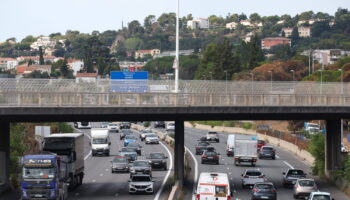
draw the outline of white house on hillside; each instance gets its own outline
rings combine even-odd
[[[209,29],[209,19],[205,18],[200,18],[196,19],[187,21],[187,28],[190,29]]]

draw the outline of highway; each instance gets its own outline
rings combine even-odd
[[[113,158],[123,146],[123,142],[119,138],[119,133],[111,133],[111,152],[109,157],[104,157],[100,156],[92,157],[90,151],[91,148],[89,144],[90,129],[76,129],[76,132],[81,132],[85,134],[85,175],[83,184],[69,193],[68,200],[89,200],[87,199],[101,200],[115,199],[122,200],[161,200],[165,199],[164,195],[168,195],[168,192],[164,189],[162,194],[157,196],[157,192],[158,192],[168,171],[157,170],[153,170],[154,190],[155,191],[153,195],[147,194],[142,194],[130,195],[128,192],[128,187],[129,173],[111,173],[110,168],[110,162]],[[146,155],[152,152],[162,152],[168,155],[168,170],[173,171],[170,168],[170,157],[171,157],[163,144],[154,144],[146,145],[139,140],[138,141],[143,147],[141,156],[138,156],[138,160],[146,159]],[[1,196],[1,200],[11,200],[20,198],[20,191]],[[91,123],[93,127],[100,128],[100,123]],[[134,131],[134,135],[139,136],[138,132]]]
[[[233,199],[240,200],[246,200],[251,198],[250,189],[242,189],[241,182],[242,178],[241,175],[245,169],[253,169],[253,167],[247,166],[235,166],[232,157],[226,157],[226,147],[227,133],[219,133],[220,139],[220,143],[211,143],[221,155],[220,163],[219,165],[201,164],[200,156],[195,154],[195,147],[198,139],[206,134],[206,131],[192,128],[185,128],[185,145],[192,153],[198,164],[198,175],[202,172],[219,172],[228,173],[230,181],[233,186],[234,194]],[[277,157],[276,160],[258,160],[257,164],[255,168],[258,168],[266,175],[267,181],[273,182],[277,188],[278,199],[289,200],[293,200],[293,188],[283,188],[282,183],[282,172],[292,167],[301,169],[305,172],[309,174],[311,173],[311,168],[306,164],[290,153],[276,146]],[[333,185],[329,184],[324,181],[310,175],[307,177],[316,179],[319,190],[330,192],[335,200],[345,200],[350,199],[345,194],[341,192]],[[186,195],[185,199],[192,199],[192,192],[188,191]]]

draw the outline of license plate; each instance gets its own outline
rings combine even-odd
[[[213,157],[208,157],[208,159],[213,159]]]
[[[161,163],[154,163],[155,165],[159,165]]]
[[[40,194],[38,194],[34,195],[34,196],[39,198],[44,196]]]
[[[268,197],[266,196],[261,196],[262,199],[268,199]]]
[[[243,162],[249,162],[251,160],[243,160]]]

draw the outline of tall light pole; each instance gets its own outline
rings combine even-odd
[[[320,90],[320,94],[322,94],[323,86],[323,73],[322,75],[323,71],[321,70],[317,70],[320,71],[321,75],[321,83]]]
[[[341,69],[339,69],[337,70],[341,72],[341,94],[343,94],[343,70]]]
[[[270,73],[270,87],[272,93],[272,71],[270,70],[267,72]]]
[[[309,50],[309,67],[308,65],[309,69],[309,77],[311,73],[311,50]]]
[[[249,73],[251,76],[252,77],[251,82],[251,95],[253,95],[254,85],[253,87],[254,75],[253,73]]]
[[[212,72],[209,72],[210,76],[210,85],[212,91],[212,86],[213,76]]]
[[[294,70],[290,70],[290,71],[292,74],[293,88],[294,90],[295,88],[295,81]]]
[[[226,94],[226,96],[228,92],[227,83],[228,79],[227,81],[227,70],[224,70],[225,74],[225,82]]]
[[[177,5],[176,22],[176,48],[175,65],[175,93],[178,93],[179,83],[179,0],[177,0]]]

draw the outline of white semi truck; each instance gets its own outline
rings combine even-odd
[[[46,151],[54,153],[58,155],[67,156],[68,160],[69,187],[72,189],[82,184],[84,175],[84,135],[80,133],[61,133],[59,134],[52,134],[44,139],[43,151]]]

